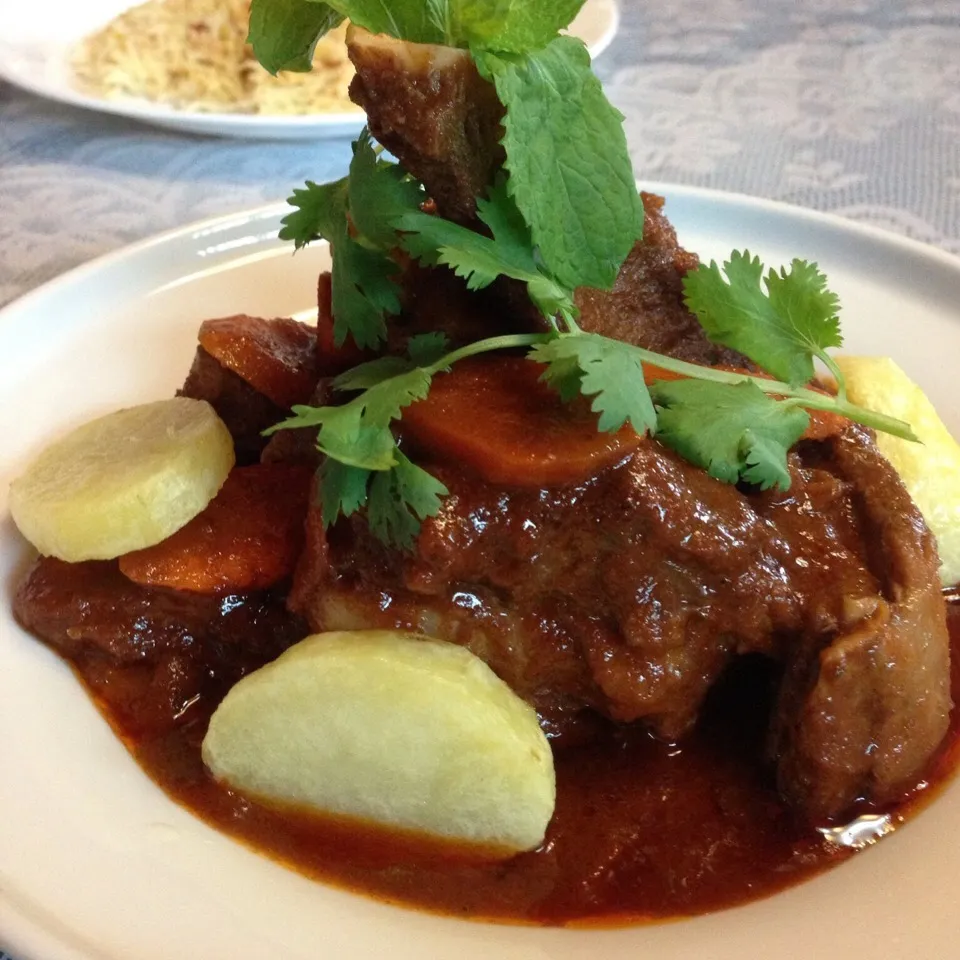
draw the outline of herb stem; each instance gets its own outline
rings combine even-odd
[[[799,406],[836,413],[858,423],[904,439],[916,441],[916,436],[910,426],[905,422],[851,403],[844,397],[824,394],[806,387],[795,387],[787,383],[744,373],[723,370],[683,361],[636,346],[631,347],[643,362],[686,377],[728,384],[735,384],[746,380],[751,381],[767,394],[797,400]],[[561,337],[583,334],[560,334]]]
[[[643,362],[685,377],[728,384],[751,381],[767,394],[795,401],[794,405],[836,413],[850,420],[904,439],[916,441],[917,437],[908,423],[848,402],[845,397],[826,394],[804,387],[796,387],[784,382],[739,372],[724,370],[683,361],[636,346],[628,345]],[[469,357],[488,352],[534,346],[554,339],[585,335],[573,321],[565,317],[566,322],[573,323],[576,332],[560,333],[503,335],[473,342],[448,353],[424,370],[431,376],[447,369],[455,363]],[[835,365],[831,362],[827,364],[832,370]]]
[[[555,338],[558,334],[549,333],[545,334],[526,334],[504,335],[473,342],[448,353],[432,364],[424,368],[428,374],[432,375],[445,370],[456,362],[478,354],[500,350],[532,346]]]

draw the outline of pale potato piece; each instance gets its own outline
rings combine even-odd
[[[162,542],[201,512],[216,494],[234,464],[233,442],[228,430],[207,402],[184,398],[173,398],[121,410],[84,424],[47,447],[10,486],[10,511],[19,530],[41,553],[70,562],[112,558]]]
[[[849,399],[862,406],[909,422],[921,442],[914,443],[880,432],[876,433],[878,446],[897,471],[936,539],[941,562],[940,577],[943,585],[950,586],[960,581],[960,446],[948,431],[928,398],[892,359],[884,357],[836,356],[836,361],[845,376]]]
[[[522,700],[479,659],[461,646],[395,631],[373,630],[316,634],[295,645],[276,660],[237,682],[214,713],[203,743],[203,759],[215,777],[252,796],[407,829],[439,837],[500,848],[506,853],[538,847],[555,806],[555,782],[552,755],[534,710]]]

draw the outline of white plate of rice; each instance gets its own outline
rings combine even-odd
[[[363,125],[363,113],[348,100],[346,90],[353,73],[340,38],[332,36],[318,44],[313,73],[270,77],[256,62],[245,43],[248,0],[150,0],[139,4],[130,0],[87,0],[67,5],[60,0],[32,0],[28,3],[0,3],[0,78],[38,95],[78,107],[117,115],[188,133],[263,139],[325,139],[355,135]],[[617,0],[587,0],[571,29],[597,56],[609,43],[618,28]]]

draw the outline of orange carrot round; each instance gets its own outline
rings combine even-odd
[[[309,401],[317,379],[316,331],[291,319],[281,318],[269,320],[243,315],[229,317],[205,321],[200,328],[198,337],[201,346],[224,367],[235,373],[257,390],[282,408]]]
[[[624,457],[637,447],[641,439],[628,425],[614,433],[597,432],[597,418],[584,399],[565,404],[555,390],[539,380],[543,366],[517,356],[474,357],[456,364],[449,373],[436,375],[427,398],[404,409],[402,423],[403,434],[444,459],[462,463],[490,482],[518,486],[543,487],[580,482]]]
[[[206,594],[245,592],[267,587],[291,575],[303,545],[303,530],[312,473],[311,468],[278,463],[257,465],[234,469],[215,498],[200,515],[167,539],[154,546],[127,554],[119,559],[120,570],[130,579],[140,584]]]

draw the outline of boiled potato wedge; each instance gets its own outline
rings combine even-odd
[[[228,430],[207,402],[184,398],[173,398],[121,410],[84,424],[46,448],[10,486],[10,511],[19,530],[41,553],[70,562],[112,558],[162,542],[200,513],[216,494],[234,464],[233,442]]]
[[[235,684],[213,715],[201,751],[212,775],[251,796],[496,849],[505,855],[539,846],[555,805],[555,782],[552,755],[534,711],[475,656],[461,646],[395,631],[374,630],[316,634],[293,646],[277,659]]]
[[[897,471],[936,539],[941,562],[940,575],[943,585],[950,586],[960,582],[960,446],[950,434],[928,398],[891,358],[881,357],[837,356],[836,360],[846,379],[848,396],[856,404],[908,421],[921,442],[915,443],[878,432],[877,442],[880,449]]]

